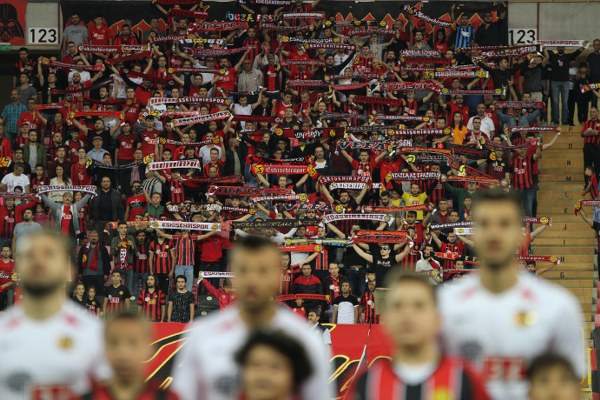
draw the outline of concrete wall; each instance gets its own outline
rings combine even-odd
[[[509,2],[509,28],[537,28],[538,39],[545,40],[572,39],[592,39],[600,36],[597,18],[600,12],[600,2],[562,3],[515,3]]]

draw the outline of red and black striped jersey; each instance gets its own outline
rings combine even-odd
[[[158,322],[162,321],[163,316],[161,308],[162,307],[166,306],[166,295],[160,290],[152,290],[148,289],[146,290],[141,290],[138,297],[137,302],[138,306],[142,309],[143,313],[149,321]]]
[[[442,398],[458,400],[485,400],[489,399],[482,380],[474,371],[463,362],[457,359],[446,357],[442,357],[435,371],[423,382],[419,384],[406,384],[397,374],[391,361],[382,359],[373,364],[363,375],[357,378],[346,399],[351,400],[386,399],[418,400],[425,399],[435,399]]]
[[[149,272],[149,246],[145,243],[136,243],[136,252],[134,256],[134,272],[139,273],[145,273]]]
[[[590,136],[584,136],[583,133],[589,129],[596,130],[594,131],[599,131],[600,129],[600,120],[587,120],[583,123],[581,131],[581,135],[584,139],[584,144],[591,144],[600,143],[600,138],[598,135]]]
[[[453,244],[449,243],[442,243],[440,250],[444,253],[457,254],[461,257],[464,252],[464,246],[463,242],[457,242]],[[445,259],[443,263],[443,269],[454,269],[454,260]]]
[[[361,297],[360,302],[360,306],[362,307],[364,314],[364,324],[379,324],[379,317],[376,313],[375,308],[375,302],[374,293],[367,290]]]
[[[175,180],[171,178],[168,178],[168,182],[170,191],[171,203],[177,205],[182,204],[185,200],[185,195],[183,181],[181,180]]]
[[[195,253],[195,245],[194,240],[190,238],[180,237],[176,242],[175,246],[176,250],[176,261],[177,265],[194,265]]]
[[[150,256],[153,260],[153,273],[161,274],[165,274],[169,272],[172,266],[172,259],[171,254],[172,244],[170,240],[165,240],[161,243],[158,239],[152,241],[150,245]]]
[[[516,190],[527,190],[532,189],[534,185],[533,178],[533,171],[534,161],[533,156],[536,150],[536,146],[528,146],[526,156],[524,157],[515,156],[512,161],[510,166],[511,180],[512,187]]]

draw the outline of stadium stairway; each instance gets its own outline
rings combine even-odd
[[[561,263],[542,276],[547,279],[570,290],[579,300],[583,308],[585,324],[584,338],[587,347],[592,347],[591,332],[596,324],[600,324],[600,305],[597,301],[596,284],[598,280],[595,251],[596,243],[594,232],[580,217],[574,214],[574,206],[581,197],[584,184],[583,171],[583,144],[580,135],[580,127],[564,127],[561,134],[554,146],[542,153],[540,168],[537,216],[552,217],[552,225],[536,238],[532,246],[534,255],[555,255],[561,257]],[[551,134],[547,134],[544,141],[548,142]]]

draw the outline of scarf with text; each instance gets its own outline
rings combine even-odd
[[[423,64],[446,65],[452,65],[457,61],[453,59],[440,58],[432,57],[400,57],[399,62],[406,64]]]
[[[600,200],[583,200],[576,203],[574,211],[576,216],[579,212],[581,210],[582,206],[600,207]]]
[[[202,97],[189,96],[185,97],[179,97],[177,98],[167,97],[149,98],[148,104],[154,105],[157,104],[173,104],[196,103],[203,103],[220,104],[227,105],[231,104],[231,101],[225,98],[211,97]]]
[[[474,70],[470,71],[466,70],[446,70],[442,71],[428,71],[423,73],[423,78],[427,79],[431,79],[460,78],[489,78],[489,75],[488,71],[482,70]]]
[[[509,131],[511,132],[511,133],[524,131],[529,132],[560,132],[562,127],[558,126],[550,126],[524,127],[514,126],[516,127],[511,127]]]
[[[347,213],[341,214],[329,214],[324,216],[322,220],[324,224],[342,220],[363,220],[384,222],[388,222],[389,218],[386,214],[345,214]]]
[[[436,180],[440,178],[440,173],[434,172],[389,172],[385,177],[385,181],[389,182],[393,180],[408,181]]]
[[[351,241],[354,243],[387,243],[392,244],[402,243],[406,242],[409,238],[408,233],[404,231],[388,231],[366,230],[359,230],[356,234],[352,236]]]
[[[37,190],[37,194],[61,191],[61,192],[66,191],[77,192],[88,193],[94,196],[97,194],[97,187],[94,185],[90,185],[74,186],[70,185],[66,186],[56,185],[40,185]]]
[[[284,201],[282,202],[294,201],[307,202],[309,197],[305,194],[290,194],[286,195],[274,195],[254,197],[250,200],[256,202],[263,202]]]
[[[440,91],[440,87],[436,84],[431,82],[387,82],[383,84],[383,88],[388,91]]]
[[[154,171],[170,169],[203,169],[199,160],[179,160],[177,161],[172,161],[152,162],[147,165],[147,170]]]
[[[262,23],[266,23],[273,22],[277,20],[276,16],[272,14],[260,14],[232,13],[227,12],[224,18],[229,21],[255,22]]]
[[[288,20],[300,18],[313,19],[319,20],[323,20],[327,17],[326,16],[324,12],[291,12],[287,13],[282,13],[280,17],[281,20]]]
[[[469,90],[455,89],[441,88],[441,94],[446,95],[484,95],[488,94],[495,95],[506,95],[506,88],[488,89],[475,89]]]
[[[78,45],[78,50],[83,53],[114,53],[133,52],[137,52],[150,51],[151,50],[149,45],[99,45],[83,44]]]
[[[413,16],[423,21],[432,25],[439,26],[445,28],[451,28],[452,30],[456,30],[456,24],[452,22],[444,21],[434,18],[425,14],[417,8],[413,6],[409,5],[404,5],[404,11],[407,11],[409,15]]]
[[[534,43],[546,47],[579,47],[588,48],[590,43],[588,40],[539,40]]]
[[[536,53],[540,51],[540,45],[528,45],[526,46],[512,47],[507,47],[502,49],[482,51],[480,55],[488,59],[491,58],[499,58],[515,56],[519,56],[526,55],[532,53]]]
[[[333,139],[340,138],[344,137],[345,133],[345,127],[338,127],[336,128],[316,128],[305,131],[303,130],[297,130],[281,128],[277,128],[274,133],[278,136],[283,136],[287,138],[308,139],[326,138]]]
[[[514,101],[495,101],[493,104],[495,108],[500,108],[504,109],[507,108],[536,109],[540,109],[545,108],[544,102],[536,102]]]
[[[249,47],[240,47],[238,48],[224,49],[220,49],[192,48],[188,48],[184,51],[188,54],[201,57],[206,57],[213,56],[211,57],[222,56],[226,56],[246,51]]]
[[[179,221],[165,220],[155,219],[151,219],[149,225],[151,228],[185,230],[212,231],[220,231],[222,226],[218,223],[197,222]]]
[[[536,262],[540,261],[543,262],[548,262],[556,264],[560,264],[560,257],[556,256],[539,256],[535,255],[537,256],[521,256],[514,258],[517,260],[523,261]]]
[[[311,165],[287,164],[278,163],[276,164],[253,164],[251,168],[253,174],[271,174],[282,175],[280,174],[289,175],[302,175],[307,174],[312,175],[317,173]]]
[[[64,69],[68,69],[97,72],[103,69],[103,65],[83,65],[64,63],[59,61],[51,60],[45,57],[40,57],[39,61],[40,61],[41,65],[47,67],[52,67]]]
[[[264,188],[260,187],[238,186],[225,186],[211,185],[208,189],[206,195],[210,196],[214,195],[219,196],[225,196],[229,197],[236,196],[244,197],[253,196],[260,196],[265,194],[278,195],[284,195],[293,194],[292,189],[282,188]]]
[[[118,64],[127,62],[138,59],[146,58],[151,56],[151,52],[149,51],[141,51],[143,52],[139,52],[116,57],[109,58],[105,60],[105,63],[111,65],[116,65]]]
[[[213,22],[193,23],[188,26],[188,33],[205,32],[210,32],[227,31],[234,30],[238,29],[242,27],[242,23],[238,21],[232,21],[228,22]]]
[[[208,122],[211,121],[217,121],[231,118],[232,114],[227,111],[221,111],[216,113],[203,115],[194,116],[190,117],[178,118],[171,121],[172,125],[177,127],[178,126],[189,125]]]
[[[314,219],[309,220],[307,219],[271,219],[273,220],[261,221],[241,222],[233,221],[232,224],[234,228],[239,229],[269,229],[290,228],[294,228],[306,226],[316,226],[320,224],[322,220]]]

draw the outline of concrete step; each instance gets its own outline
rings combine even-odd
[[[547,272],[543,275],[544,278],[552,281],[563,280],[583,279],[590,280],[595,280],[597,275],[596,271],[590,270],[583,270],[579,271],[564,268],[564,264],[561,263],[551,270]]]
[[[564,183],[562,182],[571,183],[581,183],[581,191],[583,188],[584,179],[583,177],[583,173],[575,173],[568,175],[563,172],[558,174],[544,172],[543,168],[539,170],[541,173],[539,176],[539,182],[543,184],[543,183],[547,182],[552,183]]]
[[[593,237],[544,237],[546,233],[545,231],[542,235],[535,239],[535,244],[545,246],[561,246],[559,245],[568,246],[593,246],[596,244],[597,240]]]

